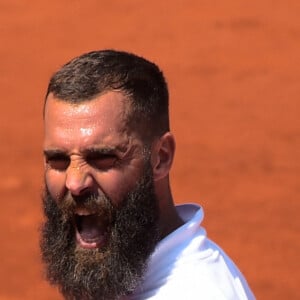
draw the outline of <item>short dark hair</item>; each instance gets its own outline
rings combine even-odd
[[[93,99],[102,93],[109,91],[120,91],[130,98],[132,108],[129,120],[130,125],[134,126],[144,138],[149,139],[160,136],[169,130],[169,96],[167,84],[162,72],[155,64],[141,57],[128,52],[111,50],[102,50],[86,53],[73,59],[56,72],[51,78],[48,87],[46,98],[51,92],[55,98],[73,103],[78,103]]]

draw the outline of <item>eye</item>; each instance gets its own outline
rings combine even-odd
[[[86,159],[88,163],[88,164],[97,169],[102,170],[108,170],[116,166],[116,164],[118,160],[117,156],[113,154],[92,154],[94,155],[89,155]]]
[[[68,167],[70,163],[70,159],[68,157],[64,156],[56,156],[52,157],[46,158],[46,162],[47,166],[51,168],[52,169],[60,171],[65,171]]]

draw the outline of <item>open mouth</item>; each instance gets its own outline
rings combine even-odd
[[[96,214],[75,214],[75,218],[76,236],[77,243],[80,247],[88,249],[98,248],[102,247],[106,244],[108,235],[108,226],[103,218]]]

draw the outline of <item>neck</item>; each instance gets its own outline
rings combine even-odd
[[[162,239],[178,228],[184,224],[183,220],[180,217],[175,207],[170,188],[168,180],[165,182],[159,185],[157,185],[156,190],[157,195],[159,200],[160,210],[160,217],[159,226],[161,235],[161,239]]]

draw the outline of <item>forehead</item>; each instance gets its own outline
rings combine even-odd
[[[54,97],[53,94],[48,95],[47,100],[45,106],[45,121],[47,117],[55,115],[55,112],[58,112],[63,115],[67,117],[71,116],[75,118],[77,116],[101,114],[104,119],[107,114],[116,113],[125,115],[129,113],[130,103],[129,99],[121,92],[114,91],[110,91],[96,97],[92,100],[82,101],[78,103],[74,103],[66,100],[62,100]]]
[[[73,137],[73,140],[78,139],[90,139],[100,137],[102,140],[114,134],[120,134],[123,132],[128,130],[127,123],[130,107],[130,101],[122,92],[113,92],[111,91],[99,96],[92,100],[82,102],[78,104],[74,104],[63,100],[57,99],[50,94],[47,99],[45,107],[45,143],[50,142],[56,139],[70,141]]]

